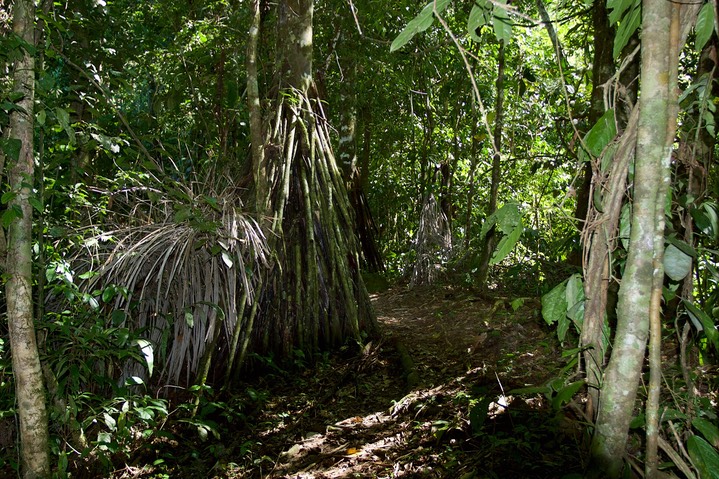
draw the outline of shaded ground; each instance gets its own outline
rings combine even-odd
[[[190,453],[183,450],[183,438],[177,437],[175,458],[186,457],[185,464],[171,477],[292,478],[300,479],[425,477],[429,478],[562,477],[581,470],[582,430],[573,419],[548,407],[544,395],[525,395],[522,399],[508,392],[515,388],[543,384],[559,374],[556,368],[562,362],[553,332],[544,327],[537,299],[485,299],[466,291],[443,287],[407,289],[399,287],[372,298],[385,336],[381,342],[369,344],[361,354],[324,361],[317,369],[300,369],[301,373],[271,373],[245,388],[244,413],[234,418],[238,428],[220,441]],[[408,351],[416,373],[417,384],[410,388],[398,349]],[[144,477],[147,470],[127,468],[121,475],[125,477]],[[197,440],[188,436],[187,440],[197,447]],[[214,462],[208,475],[207,464]]]

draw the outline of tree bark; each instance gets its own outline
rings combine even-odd
[[[8,208],[22,213],[9,224],[8,233],[7,281],[6,288],[8,323],[20,429],[22,474],[24,478],[42,478],[50,476],[48,429],[48,419],[45,402],[46,398],[34,324],[32,286],[32,207],[29,201],[33,193],[34,163],[34,89],[35,61],[32,53],[25,48],[22,54],[15,62],[13,74],[14,91],[23,94],[17,105],[21,108],[12,112],[10,116],[10,139],[17,140],[22,144],[18,158],[9,158],[9,184],[16,196],[8,203]],[[30,47],[34,46],[34,3],[30,0],[17,0],[14,7],[13,32]]]
[[[610,256],[616,245],[616,237],[630,162],[633,158],[636,139],[636,113],[633,121],[629,121],[609,172],[604,172],[601,167],[602,159],[584,163],[583,182],[578,186],[575,217],[583,233],[584,249],[587,253],[584,268],[585,312],[580,341],[583,348],[584,367],[588,386],[588,398],[585,408],[586,414],[593,419],[596,415],[602,371],[605,364],[605,344],[608,339],[602,338],[607,310],[607,296],[612,277],[612,267]],[[595,2],[592,17],[594,32],[594,52],[592,72],[592,94],[588,120],[592,127],[605,113],[604,86],[614,74],[615,70],[612,48],[615,33],[609,22],[605,0]],[[600,212],[590,206],[593,188],[602,198],[604,210]],[[581,264],[581,259],[571,261]]]
[[[246,66],[247,70],[247,97],[249,112],[249,122],[250,126],[253,181],[255,189],[255,209],[260,219],[267,214],[267,201],[269,188],[264,153],[264,143],[262,127],[262,113],[260,101],[257,61],[258,46],[261,22],[260,0],[252,0],[250,4],[252,19],[248,37]]]
[[[642,79],[637,137],[634,184],[634,197],[630,243],[625,271],[619,293],[618,322],[613,351],[604,375],[596,427],[591,449],[591,474],[601,474],[605,477],[621,478],[627,437],[642,370],[650,323],[655,339],[660,331],[660,305],[663,276],[664,230],[664,207],[669,186],[672,144],[676,130],[677,96],[675,79],[678,63],[676,54],[680,40],[678,17],[672,23],[672,4],[661,0],[644,0],[642,14]],[[657,434],[656,411],[648,410],[647,437],[652,442]],[[656,450],[648,443],[648,473],[656,472],[649,463],[656,460]],[[655,341],[652,352],[655,361],[657,352]],[[658,392],[650,389],[650,397]]]

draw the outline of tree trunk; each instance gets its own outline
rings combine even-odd
[[[604,85],[614,74],[615,70],[612,48],[614,37],[614,32],[609,22],[606,4],[606,0],[599,0],[594,3],[592,18],[594,35],[593,39],[594,51],[592,66],[592,89],[590,109],[588,120],[590,127],[596,123],[605,111],[604,98]],[[587,217],[590,201],[590,192],[593,175],[592,165],[588,162],[584,164],[582,181],[577,188],[577,202],[575,212],[575,216],[578,226],[581,230]],[[581,265],[581,258],[576,258],[575,262]]]
[[[375,333],[375,321],[359,270],[358,244],[354,234],[353,219],[342,174],[335,160],[329,140],[329,129],[312,81],[312,36],[313,0],[284,0],[279,3],[275,107],[268,112],[273,116],[265,119],[267,133],[264,142],[264,157],[257,171],[259,181],[267,181],[266,197],[257,199],[257,204],[266,205],[266,225],[276,263],[265,283],[255,327],[257,353],[275,352],[285,358],[295,349],[312,354],[322,347],[337,346],[350,338],[361,344],[363,332]]]
[[[613,351],[605,373],[601,393],[596,427],[591,449],[592,473],[614,478],[621,477],[628,430],[634,408],[636,396],[643,365],[650,323],[654,338],[660,330],[660,307],[663,269],[665,201],[670,179],[670,164],[673,142],[676,129],[677,99],[675,80],[678,63],[676,53],[680,44],[678,17],[672,23],[672,4],[659,0],[644,0],[642,14],[642,79],[636,150],[632,226],[627,262],[619,293],[618,322]],[[657,434],[656,411],[648,410],[647,433],[649,441]],[[651,468],[651,461],[656,459],[656,449],[651,450],[651,442],[648,446],[648,464],[650,474],[657,471]],[[651,351],[655,361],[657,353],[655,341]],[[651,386],[650,397],[657,392]]]
[[[8,203],[8,209],[17,211],[22,214],[12,220],[8,228],[7,273],[8,279],[6,287],[8,323],[20,429],[22,474],[23,478],[41,478],[50,476],[48,432],[48,419],[45,402],[46,398],[33,318],[32,273],[32,207],[29,201],[33,195],[34,161],[34,75],[35,64],[33,55],[26,49],[15,62],[13,75],[14,91],[23,95],[17,104],[20,108],[10,114],[10,139],[20,141],[21,147],[18,158],[8,158],[10,188],[16,195]],[[13,32],[30,46],[34,46],[34,3],[29,0],[17,0],[14,7]]]
[[[267,214],[267,204],[269,187],[267,173],[264,169],[266,166],[264,158],[264,145],[262,125],[262,113],[260,101],[257,61],[258,47],[261,23],[260,0],[251,0],[251,5],[252,20],[248,36],[246,67],[247,71],[247,98],[249,110],[249,118],[251,142],[252,172],[255,193],[254,204],[256,213],[262,218]],[[260,224],[264,223],[261,218]]]
[[[486,214],[486,219],[497,210],[498,195],[501,172],[501,156],[504,107],[505,59],[505,48],[504,41],[500,41],[498,56],[498,68],[496,84],[497,97],[495,106],[494,147],[494,154],[492,164],[492,169],[489,202]],[[487,282],[490,258],[496,243],[496,237],[495,228],[492,228],[487,234],[481,250],[477,276],[477,282],[479,286],[483,290],[487,288]]]
[[[584,365],[588,388],[588,398],[585,408],[587,416],[594,419],[599,398],[599,389],[601,382],[601,372],[605,363],[605,345],[609,339],[603,337],[608,291],[612,276],[610,254],[616,243],[616,236],[630,163],[633,158],[636,130],[636,114],[634,122],[627,127],[619,149],[616,153],[609,172],[602,171],[600,159],[584,163],[584,178],[577,191],[577,203],[575,215],[579,228],[583,231],[584,247],[587,252],[584,268],[585,312],[580,341],[581,346],[585,348],[583,353]],[[595,1],[592,19],[594,28],[594,53],[592,73],[593,82],[589,118],[589,125],[595,125],[605,112],[604,95],[606,82],[613,76],[615,69],[612,49],[614,33],[609,21],[605,0]],[[590,207],[590,197],[593,190],[602,196],[603,212]],[[571,262],[582,264],[581,256]]]
[[[368,156],[362,165],[358,165],[357,146],[357,97],[356,93],[357,83],[357,66],[355,60],[350,56],[344,69],[344,80],[341,85],[340,100],[342,107],[340,114],[340,135],[338,147],[338,158],[354,215],[357,235],[364,267],[370,272],[379,272],[384,270],[384,264],[376,242],[377,230],[365,194],[363,178],[367,176],[369,165]],[[352,36],[345,40],[346,35],[342,35],[339,41],[347,41],[351,43],[357,39]]]

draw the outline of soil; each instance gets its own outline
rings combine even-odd
[[[455,287],[397,287],[372,297],[383,337],[369,343],[357,354],[348,349],[306,368],[298,357],[296,372],[274,370],[236,392],[241,413],[226,414],[213,420],[223,424],[220,439],[199,443],[192,430],[175,431],[172,456],[184,463],[171,469],[170,477],[263,478],[321,479],[328,478],[537,478],[582,477],[585,433],[569,408],[551,407],[552,395],[530,390],[518,395],[514,390],[556,382],[564,359],[554,331],[546,326],[540,315],[541,306],[537,298],[486,297]],[[149,469],[128,467],[115,477],[156,477]]]

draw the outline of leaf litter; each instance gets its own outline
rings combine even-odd
[[[537,298],[486,297],[467,290],[445,286],[397,287],[373,296],[373,303],[384,337],[368,344],[359,352],[339,351],[312,367],[300,364],[290,372],[274,369],[243,385],[242,393],[256,399],[253,407],[245,405],[241,424],[222,424],[221,447],[186,436],[172,456],[193,459],[170,467],[171,477],[324,479],[337,478],[536,478],[581,477],[587,436],[574,407],[553,408],[549,397],[529,388],[556,382],[564,361],[555,331],[548,327],[540,315],[541,306]],[[407,387],[407,374],[397,353],[402,344],[411,357],[419,380],[414,387]],[[512,394],[512,390],[528,387],[533,394]],[[123,477],[160,477],[128,474]]]

